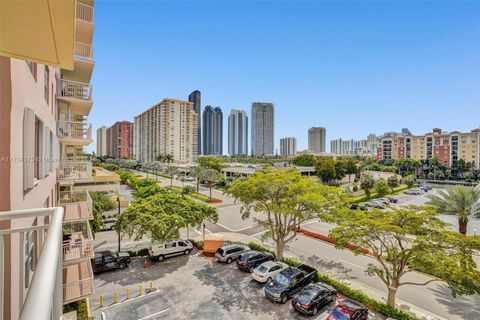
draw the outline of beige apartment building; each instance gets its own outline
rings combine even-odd
[[[92,180],[92,164],[83,158],[83,149],[92,142],[91,125],[85,120],[93,106],[91,80],[94,65],[92,44],[93,40],[93,0],[70,0],[50,2],[45,0],[29,1],[28,6],[13,1],[0,3],[0,18],[3,24],[0,36],[5,41],[0,48],[0,319],[60,319],[62,312],[62,305],[88,297],[93,291],[93,275],[89,259],[93,256],[93,239],[88,221],[93,219],[91,199],[87,191],[76,191],[76,182]],[[14,20],[5,18],[15,16]]]
[[[437,155],[442,164],[449,167],[457,160],[462,159],[467,162],[473,162],[476,168],[479,168],[480,149],[480,129],[475,129],[468,132],[460,132],[456,131],[450,132],[445,132],[438,128],[434,128],[431,133],[419,136],[396,134],[386,134],[379,138],[377,149],[377,159],[400,159],[410,157],[414,159],[423,160],[430,158]]]
[[[133,138],[134,142],[134,156],[136,160],[142,163],[154,161],[157,156],[161,154],[165,155],[168,154],[173,155],[176,162],[191,162],[195,160],[198,154],[198,115],[193,109],[193,103],[186,101],[174,99],[163,99],[162,101],[135,117]]]

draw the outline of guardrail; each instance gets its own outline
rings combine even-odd
[[[79,42],[75,42],[75,57],[82,59],[89,60],[93,60],[93,46],[91,45]]]
[[[94,8],[91,6],[77,1],[76,12],[76,18],[87,22],[93,23],[94,13]]]
[[[89,161],[65,161],[59,163],[57,170],[57,180],[88,180],[92,179],[92,163]]]
[[[59,79],[57,87],[58,89],[58,96],[70,98],[74,98],[87,101],[92,101],[92,85],[88,83],[79,82],[68,80],[63,79]]]
[[[66,138],[84,140],[92,140],[92,127],[90,123],[81,122],[67,121],[63,121],[61,120],[57,122],[57,136],[59,139]]]
[[[58,205],[64,207],[65,211],[64,216],[64,221],[65,223],[85,220],[89,220],[93,219],[92,200],[88,191],[76,191],[72,192],[68,191],[61,191],[59,195],[60,195]]]
[[[5,258],[4,253],[5,237],[10,237],[15,234],[18,234],[20,239],[24,239],[26,233],[35,231],[41,235],[35,239],[44,239],[43,245],[38,246],[40,251],[40,257],[38,262],[34,269],[33,277],[30,283],[28,292],[21,308],[19,320],[42,319],[53,319],[57,320],[61,318],[62,312],[63,295],[62,286],[62,258],[61,249],[63,225],[63,208],[59,207],[51,208],[34,209],[0,212],[0,220],[9,220],[35,218],[49,216],[49,224],[43,225],[33,225],[0,230],[0,258],[3,262]],[[18,241],[19,248],[10,248],[22,252],[25,250],[23,241]],[[0,301],[2,306],[4,301]],[[4,263],[0,263],[0,268],[3,264]]]

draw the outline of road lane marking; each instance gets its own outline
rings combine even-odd
[[[475,309],[472,309],[472,311],[479,313],[480,313],[480,311]]]
[[[350,265],[363,269],[366,268],[357,264],[352,263],[343,259],[338,259],[338,260]]]
[[[154,316],[161,314],[165,312],[167,312],[171,309],[169,308],[166,309],[161,311],[150,315],[139,319],[139,320],[143,320],[148,319]]]

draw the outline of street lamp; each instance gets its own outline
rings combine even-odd
[[[117,227],[117,231],[118,241],[118,252],[120,252],[121,248],[121,241],[120,232]],[[116,200],[118,204],[118,216],[120,213],[120,198],[118,195]],[[118,220],[118,217],[117,218]]]
[[[473,230],[473,236],[476,236],[477,229],[475,227]]]

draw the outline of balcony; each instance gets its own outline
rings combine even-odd
[[[94,24],[93,26],[94,18],[94,10],[93,6],[77,1],[76,8],[76,41],[84,43],[91,44],[92,42]]]
[[[79,42],[75,42],[75,49],[74,53],[75,55],[75,59],[93,61],[93,46],[91,45]]]
[[[57,171],[57,179],[61,181],[92,180],[92,163],[89,161],[77,161],[71,160],[73,161],[68,161],[60,162]]]
[[[62,206],[64,209],[64,223],[76,222],[80,221],[91,220],[93,219],[92,202],[90,195],[87,191],[78,191],[72,192],[68,191],[66,192],[60,192],[59,206]]]
[[[26,297],[20,307],[20,320],[39,319],[60,319],[62,312],[62,302],[63,298],[62,285],[62,257],[60,249],[62,238],[62,232],[63,208],[44,208],[40,209],[32,209],[4,212],[0,212],[0,220],[16,228],[4,229],[0,230],[0,274],[4,274],[3,263],[8,258],[17,269],[22,264],[33,266],[28,271],[28,283],[13,282],[13,290],[18,290],[23,297],[26,292]],[[27,256],[20,261],[10,252],[26,252],[27,243],[18,239],[32,239]],[[35,246],[39,253],[39,259],[35,266]],[[37,221],[49,222],[49,224],[37,223]],[[11,295],[10,291],[4,294]],[[23,275],[18,279],[24,279]],[[0,306],[4,302],[0,300]]]
[[[62,143],[74,145],[80,145],[84,146],[92,143],[92,131],[91,124],[83,122],[65,121],[61,120],[57,122],[57,136]]]
[[[93,105],[92,94],[93,89],[91,84],[87,83],[72,81],[71,80],[59,79],[57,85],[57,99],[65,101],[70,104],[72,114],[87,116],[90,112]],[[93,69],[93,63],[92,65],[92,71]]]
[[[90,261],[83,261],[76,264],[68,265],[63,268],[63,304],[67,304],[84,298],[94,293],[93,278],[93,274]]]
[[[89,260],[94,257],[93,242],[93,238],[90,227],[88,221],[83,221],[85,222],[80,222],[64,225],[64,229],[62,246],[63,250],[63,257],[64,265],[67,265],[79,260],[85,259]]]

